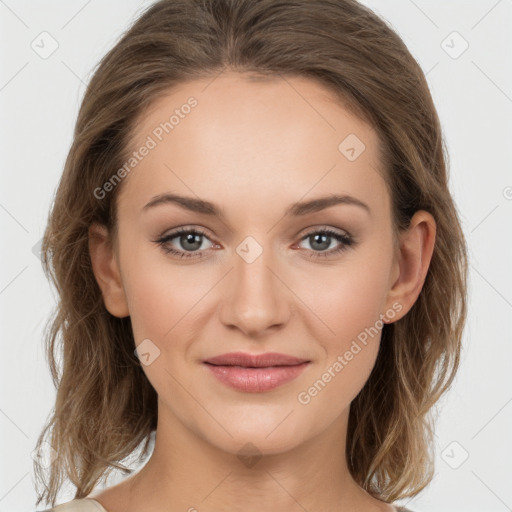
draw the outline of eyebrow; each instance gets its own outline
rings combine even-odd
[[[226,219],[222,209],[211,202],[205,200],[173,194],[167,193],[153,197],[141,210],[146,211],[157,206],[167,204],[176,204],[185,209],[198,213],[217,217],[221,219]],[[370,208],[367,204],[352,196],[344,194],[340,195],[333,194],[307,201],[299,202],[293,204],[286,210],[285,215],[298,216],[302,216],[320,211],[333,206],[340,204],[352,205],[360,207],[370,213]]]

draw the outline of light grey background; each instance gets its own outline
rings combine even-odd
[[[512,0],[364,0],[395,28],[425,71],[442,122],[450,154],[450,187],[456,200],[470,248],[470,307],[461,369],[457,381],[441,405],[437,431],[436,475],[430,486],[416,499],[402,501],[416,512],[512,512],[512,437],[512,333],[511,217],[512,211],[512,72],[511,68],[512,32]],[[0,512],[35,511],[31,453],[44,422],[52,407],[55,394],[43,357],[42,330],[56,299],[43,274],[37,252],[51,202],[69,148],[78,107],[93,67],[149,2],[81,0],[53,1],[0,0],[0,162],[1,176],[0,199],[1,252],[0,271],[0,324],[2,357],[0,363]],[[55,52],[44,59],[31,47],[51,49],[51,38],[39,35],[46,30],[59,45]],[[61,495],[61,502],[72,499],[71,488]]]

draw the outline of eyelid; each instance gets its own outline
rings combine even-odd
[[[331,231],[335,232],[340,235],[345,236],[348,238],[353,238],[350,232],[344,229],[338,228],[328,225],[317,225],[307,228],[303,230],[297,235],[301,240],[305,237],[317,232],[326,231]]]

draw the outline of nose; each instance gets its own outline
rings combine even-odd
[[[233,254],[234,267],[224,281],[223,298],[220,311],[220,321],[230,329],[237,328],[249,337],[263,337],[267,331],[282,328],[286,323],[289,317],[290,308],[287,299],[287,292],[290,293],[279,277],[279,271],[267,255],[268,251],[264,250],[256,260],[249,263],[236,253]]]

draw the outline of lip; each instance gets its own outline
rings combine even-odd
[[[291,366],[300,364],[309,361],[305,359],[278,353],[271,352],[260,354],[252,354],[241,352],[232,352],[213,357],[204,361],[213,365],[224,366],[236,366],[257,368],[275,366]]]
[[[247,392],[262,392],[274,389],[298,377],[312,361],[278,353],[267,353],[255,355],[241,352],[234,352],[210,358],[203,363],[219,381],[228,386],[237,390]]]

